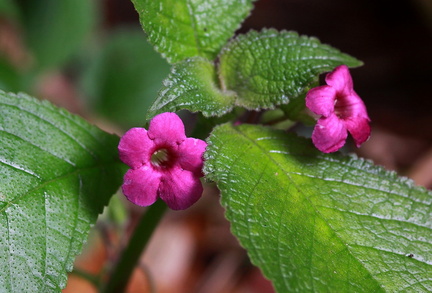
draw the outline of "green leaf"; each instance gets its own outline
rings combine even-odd
[[[95,2],[86,0],[39,0],[37,1],[19,1],[19,6],[21,11],[25,37],[28,45],[34,56],[34,61],[36,69],[50,69],[54,67],[63,65],[80,47],[93,26],[96,17],[95,13],[96,11]]]
[[[128,29],[124,28],[108,36],[108,42],[103,44],[103,50],[89,61],[89,65],[83,75],[82,86],[87,99],[86,101],[92,110],[108,118],[124,128],[146,124],[146,113],[149,107],[156,97],[164,78],[168,75],[170,67],[167,62],[156,53],[146,39],[141,29]]]
[[[219,52],[222,47],[233,34],[250,12],[252,8],[252,3],[256,0],[193,0],[131,0],[140,16],[140,21],[144,30],[148,35],[150,41],[155,47],[170,63],[175,63],[184,59],[192,57],[199,56],[213,60]]]
[[[270,29],[259,32],[252,31],[245,35],[241,35],[229,43],[223,50],[220,57],[220,64],[219,73],[226,88],[238,93],[237,105],[250,109],[265,108],[271,108],[276,105],[287,104],[290,100],[299,96],[309,84],[317,80],[317,76],[323,72],[330,71],[339,65],[344,64],[351,67],[361,65],[361,62],[350,56],[342,53],[338,50],[327,45],[321,44],[317,39],[299,35],[295,32],[279,31]]]
[[[75,256],[79,254],[90,230],[98,215],[121,184],[123,168],[117,157],[118,137],[105,133],[81,119],[53,106],[46,102],[40,102],[23,94],[16,95],[0,92],[0,137],[2,144],[0,151],[0,259],[0,292],[59,292],[66,285],[67,271],[71,271]]]
[[[182,109],[186,109],[192,112],[202,112],[204,116],[220,116],[228,112],[233,108],[235,99],[235,93],[228,91],[224,91],[220,90],[216,71],[213,62],[207,60],[201,57],[195,57],[176,64],[173,68],[168,78],[164,80],[163,85],[158,97],[149,110],[148,114],[149,118],[163,112],[174,112]]]
[[[198,58],[188,59],[176,65],[171,74],[166,80],[158,98],[152,106],[149,112],[150,117],[162,112],[186,109],[195,112],[201,111],[205,116],[220,116],[230,111],[236,106],[245,108],[250,110],[271,109],[279,105],[285,104],[284,110],[292,118],[303,120],[308,120],[303,112],[305,107],[304,98],[305,91],[318,80],[318,74],[333,70],[337,65],[360,66],[361,62],[327,45],[320,44],[317,39],[300,36],[293,32],[271,30],[252,31],[245,35],[241,35],[231,41],[222,51],[217,70],[212,62]]]
[[[247,250],[253,263],[260,267],[279,292],[431,292],[432,285],[432,193],[413,185],[410,180],[397,177],[395,173],[389,172],[366,161],[352,157],[344,157],[338,154],[325,155],[315,150],[309,140],[279,131],[257,126],[243,125],[236,127],[226,124],[215,129],[208,141],[205,170],[207,178],[216,181],[221,191],[222,201],[233,232]]]

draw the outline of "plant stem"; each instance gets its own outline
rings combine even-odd
[[[128,245],[123,252],[112,272],[109,279],[100,292],[107,293],[125,292],[125,288],[133,271],[137,264],[141,255],[149,240],[154,230],[162,217],[166,208],[165,202],[159,200],[149,207],[146,213],[142,216],[131,237]]]

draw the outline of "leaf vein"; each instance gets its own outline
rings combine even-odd
[[[48,150],[43,148],[39,145],[37,145],[30,141],[22,137],[17,135],[18,134],[8,132],[3,129],[0,129],[0,132],[3,132],[13,136],[23,141],[24,142],[29,144],[57,158],[62,161],[64,161],[71,165],[71,166],[76,167],[75,163],[66,158],[60,157],[57,154],[53,153],[52,153]]]
[[[28,170],[24,167],[20,166],[17,164],[12,163],[7,161],[2,158],[0,158],[0,163],[10,167],[21,172],[23,172],[39,179],[41,179],[41,177],[32,171],[30,170]]]
[[[186,0],[186,3],[189,13],[190,20],[194,35],[194,39],[197,51],[197,55],[201,55],[202,54],[202,50],[201,46],[199,42],[199,39],[197,27],[198,26],[197,23],[196,19],[194,17],[195,13],[191,2],[189,1],[191,0]]]
[[[266,150],[253,139],[249,137],[243,132],[241,131],[237,128],[231,128],[233,129],[247,140],[249,141],[259,149],[263,152],[261,153],[267,154],[267,156],[272,162],[287,174],[287,176],[291,182],[297,189],[299,193],[303,194],[304,198],[308,201],[309,201],[310,206],[313,207],[317,215],[328,225],[328,224],[325,218],[321,213],[316,207],[317,206],[313,205],[309,198],[299,187],[296,183],[288,174],[288,173],[282,165],[277,161],[275,161],[273,157],[266,152]],[[344,242],[341,237],[341,236],[337,234],[335,230],[330,226],[329,227],[333,232],[335,236],[339,241],[339,242],[343,244]],[[364,264],[360,262],[357,262],[361,265],[362,265],[371,277],[373,279],[379,284],[374,275],[372,275],[370,271],[366,268]],[[353,254],[349,249],[348,251],[350,252],[351,256],[355,258]]]
[[[352,210],[343,210],[336,207],[325,206],[323,205],[320,207],[323,207],[335,210],[343,213],[356,215],[357,216],[373,218],[377,219],[381,221],[389,221],[399,223],[401,222],[405,224],[411,225],[428,229],[431,229],[432,227],[410,222],[406,220],[400,219],[387,218],[383,216],[381,216],[375,213],[369,214],[367,214],[356,212]]]
[[[105,164],[107,165],[97,165],[80,168],[78,168],[72,171],[58,176],[54,178],[52,178],[40,184],[18,196],[14,198],[14,200],[9,202],[3,207],[0,209],[0,213],[2,213],[11,205],[29,195],[39,190],[45,186],[49,184],[58,180],[64,179],[79,173],[82,171],[100,168],[102,166],[104,167],[102,168],[108,168],[108,166],[116,164],[116,162],[113,162],[109,163]]]
[[[63,134],[70,139],[73,143],[78,145],[79,146],[94,158],[96,158],[95,154],[83,144],[81,143],[77,137],[74,137],[61,128],[56,126],[53,122],[48,119],[46,119],[42,116],[38,116],[38,115],[32,112],[27,109],[17,106],[18,105],[9,104],[2,102],[1,104],[8,106],[12,108],[16,108],[33,116],[46,123],[55,130],[58,131]],[[73,120],[66,116],[62,116],[69,119],[69,121],[73,121]],[[5,130],[3,130],[7,133],[10,133]]]

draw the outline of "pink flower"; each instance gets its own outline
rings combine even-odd
[[[327,75],[325,80],[327,85],[317,87],[310,90],[306,96],[306,106],[313,112],[321,116],[316,125],[312,134],[312,140],[315,146],[321,151],[325,153],[335,152],[341,148],[345,143],[349,132],[352,136],[357,147],[358,147],[369,138],[370,134],[369,118],[364,103],[353,89],[353,82],[347,66],[343,65],[337,67]]]
[[[132,202],[141,206],[148,206],[154,203],[158,197],[165,201],[170,208],[174,210],[186,209],[196,202],[202,196],[203,188],[199,178],[202,177],[203,158],[202,157],[207,144],[202,140],[186,137],[184,126],[180,118],[174,113],[163,113],[156,116],[150,121],[149,130],[142,128],[133,128],[126,132],[121,139],[118,147],[120,159],[126,164],[131,167],[124,176],[124,181],[122,188],[124,195]]]

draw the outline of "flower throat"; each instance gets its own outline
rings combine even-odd
[[[153,166],[158,167],[167,167],[169,160],[169,154],[167,149],[158,149],[160,150],[156,150],[151,156],[151,162]]]

